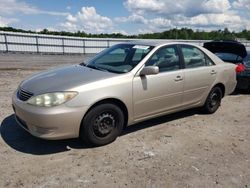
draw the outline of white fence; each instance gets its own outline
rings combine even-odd
[[[58,36],[35,34],[18,33],[12,32],[6,32],[0,31],[0,51],[5,52],[18,52],[41,53],[48,53],[71,54],[88,54],[97,53],[101,51],[106,48],[118,43],[137,40],[143,40],[141,39],[119,39],[107,38],[103,39],[95,38],[86,38],[74,37]],[[196,44],[201,45],[207,41],[203,40],[158,40],[161,41],[182,41]],[[242,41],[247,47],[250,51],[250,41]],[[151,40],[146,39],[149,41]]]

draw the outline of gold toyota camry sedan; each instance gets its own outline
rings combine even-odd
[[[86,142],[92,145],[98,146],[110,143],[117,138],[125,126],[159,116],[191,108],[200,107],[207,113],[214,113],[220,105],[223,97],[233,91],[236,85],[236,65],[225,63],[212,53],[202,47],[190,44],[180,43],[138,42],[132,42],[115,45],[103,51],[88,62],[51,70],[36,74],[25,80],[19,85],[12,98],[16,120],[20,126],[35,136],[46,139],[60,139],[80,137]]]

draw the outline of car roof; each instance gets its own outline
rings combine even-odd
[[[166,41],[158,40],[133,40],[134,41],[125,42],[125,44],[143,45],[150,46],[156,46],[154,47],[159,46],[165,45],[169,45],[173,44],[171,45],[180,44],[187,45],[198,46],[196,45],[191,43],[179,42]]]

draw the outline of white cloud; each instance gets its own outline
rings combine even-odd
[[[5,27],[9,25],[11,23],[18,22],[18,19],[12,18],[5,18],[0,16],[0,27]]]
[[[151,18],[148,22],[150,27],[153,28],[158,28],[167,29],[171,27],[172,25],[171,20],[160,17],[152,19]]]
[[[65,23],[61,24],[62,27],[67,30],[72,31],[82,30],[86,32],[95,33],[105,32],[106,33],[111,31],[113,23],[111,19],[107,17],[99,15],[96,11],[94,7],[82,7],[81,11],[80,11],[75,15],[71,15],[71,14],[67,16],[67,20]]]
[[[169,29],[171,26],[171,20],[163,18],[164,17],[160,17],[149,19],[147,19],[141,15],[133,14],[128,17],[121,17],[115,18],[115,21],[118,22],[125,22],[139,24],[142,26],[146,26],[145,25],[149,28],[147,29],[140,29],[139,33],[141,33],[143,31],[151,32],[156,31]]]
[[[159,0],[128,0],[124,2],[125,7],[131,11],[136,10],[138,14],[139,13],[147,11],[160,11],[162,7],[163,5],[164,7],[164,3]]]
[[[239,31],[245,29],[249,29],[250,27],[250,20],[243,18],[242,18],[234,12],[226,12],[228,13],[214,14],[203,14],[189,18],[187,17],[181,16],[176,20],[172,21],[173,25],[175,25],[179,27],[186,27],[207,30],[214,30],[228,28],[231,30],[235,31]]]
[[[245,9],[250,10],[250,1],[248,0],[235,0],[232,4],[234,8],[241,9]]]
[[[135,14],[133,14],[128,17],[119,17],[115,18],[115,21],[120,22],[131,22],[143,24],[147,24],[148,23],[148,19],[147,21],[143,16]]]
[[[71,31],[69,32],[74,32],[78,30],[82,30],[80,29],[78,29],[77,25],[69,21],[66,22],[61,24],[61,26],[63,29],[64,30]]]
[[[184,0],[160,0],[126,0],[124,4],[126,8],[130,11],[134,13],[140,14],[147,13],[152,13],[160,15],[182,14],[186,16],[193,16],[198,15],[204,13],[221,13],[227,10],[231,7],[230,4],[229,0]]]
[[[111,33],[118,34],[119,33],[125,35],[129,35],[129,33],[128,33],[124,30],[115,30]]]
[[[190,18],[182,17],[182,18],[181,22],[180,20],[176,21],[176,23],[177,25],[185,27],[190,26],[199,26],[203,27],[208,26],[227,27],[229,25],[234,25],[238,23],[241,23],[241,19],[239,16],[232,14],[203,14]]]
[[[233,2],[229,0],[170,0],[126,0],[123,5],[131,12],[131,16],[124,18],[124,17],[119,21],[124,22],[130,22],[136,24],[140,23],[141,25],[144,24],[144,27],[138,29],[138,32],[149,30],[150,31],[159,31],[175,27],[187,27],[195,29],[199,29],[201,28],[206,30],[217,29],[223,29],[226,27],[232,30],[238,31],[244,29],[250,28],[250,0],[234,0]]]
[[[206,0],[208,1],[203,1],[203,3],[201,5],[203,11],[205,11],[202,13],[223,13],[231,8],[231,5],[229,1],[227,0]]]
[[[139,29],[138,32],[140,34],[150,33],[154,33],[155,32],[149,29]]]
[[[75,17],[70,14],[70,15],[67,16],[67,21],[69,22],[73,22],[73,23],[77,22],[77,17]]]
[[[23,1],[11,0],[0,0],[0,15],[13,14],[19,13],[28,14],[46,14],[56,16],[64,16],[69,14],[65,12],[63,12],[47,11],[39,9],[39,8],[32,6]]]

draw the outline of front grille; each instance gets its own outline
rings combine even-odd
[[[33,96],[33,93],[26,91],[21,88],[19,89],[17,94],[19,99],[23,101],[27,101],[29,99]]]

